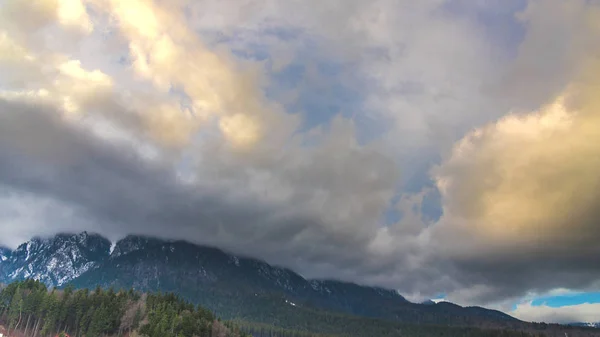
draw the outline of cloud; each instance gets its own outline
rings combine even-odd
[[[272,189],[273,197],[265,200],[263,185],[252,186],[267,177],[257,171],[257,177],[251,180],[244,176],[250,172],[211,184],[209,180],[191,186],[180,180],[167,164],[142,158],[123,144],[89,137],[89,130],[82,124],[66,124],[49,108],[42,112],[32,106],[15,103],[1,103],[2,119],[0,157],[4,158],[0,167],[2,183],[11,193],[12,198],[23,194],[27,200],[53,198],[61,205],[71,205],[74,214],[84,219],[86,223],[100,224],[103,231],[117,238],[130,232],[165,236],[165,224],[174,224],[170,237],[217,245],[241,252],[273,256],[279,251],[282,240],[286,242],[291,253],[300,258],[299,264],[335,260],[338,267],[349,267],[359,262],[366,247],[346,246],[349,241],[359,245],[368,242],[369,229],[346,227],[361,224],[353,222],[355,216],[372,217],[367,211],[379,214],[378,199],[388,199],[378,191],[389,187],[376,185],[383,184],[389,179],[378,179],[376,175],[363,178],[355,162],[378,160],[374,154],[358,150],[344,154],[338,161],[327,161],[335,167],[312,167],[313,156],[321,159],[328,151],[304,154],[309,162],[302,161],[302,152],[289,157],[289,175],[273,176],[272,181],[281,183],[281,189]],[[336,177],[337,165],[348,166],[346,177],[353,177],[354,185],[346,184],[341,177]],[[371,204],[358,205],[359,200],[366,197],[358,193],[353,196],[352,190],[360,191],[373,198]],[[59,229],[72,229],[71,222],[48,227],[49,233]],[[322,243],[320,249],[307,250],[306,242]],[[329,140],[325,148],[345,150]],[[238,185],[243,182],[249,183],[248,189],[239,192]],[[298,186],[305,182],[305,189],[291,190],[291,186]],[[327,208],[337,209],[337,213],[322,213]],[[323,190],[315,192],[312,184],[321,185]],[[238,241],[243,236],[249,241]],[[298,183],[292,179],[304,179]],[[332,193],[331,197],[321,193]],[[261,249],[255,243],[261,242]]]
[[[158,115],[164,116],[165,120],[154,120],[152,130],[160,138],[167,141],[174,140],[170,135],[177,134],[181,142],[189,142],[190,137],[198,131],[201,125],[214,116],[220,119],[219,126],[221,132],[229,144],[237,148],[255,147],[257,142],[281,141],[281,137],[287,137],[295,126],[295,120],[292,116],[281,113],[274,104],[266,104],[261,91],[262,79],[256,69],[246,68],[236,64],[227,53],[221,53],[209,50],[184,23],[185,19],[179,13],[171,11],[147,1],[98,1],[103,9],[115,16],[122,36],[128,41],[130,53],[133,58],[133,69],[141,78],[149,80],[160,90],[166,91],[173,87],[181,88],[190,99],[194,117],[183,119],[186,114]],[[275,124],[280,132],[270,132],[267,137],[266,129],[274,129]]]
[[[28,41],[28,47],[33,47],[37,49],[44,49],[45,44],[40,44],[41,41],[47,42],[37,36],[42,28],[52,25],[56,25],[62,28],[72,38],[89,34],[94,30],[93,24],[84,4],[81,0],[38,0],[27,2],[19,0],[7,0],[3,4],[0,14],[3,28],[19,39]]]
[[[314,129],[307,135],[292,136],[287,124],[294,125],[295,116],[281,114],[276,105],[263,102],[259,80],[236,68],[232,60],[206,49],[185,27],[170,27],[172,13],[145,2],[131,2],[120,7],[119,3],[95,3],[100,8],[116,15],[123,38],[130,40],[130,53],[137,58],[133,70],[144,76],[160,91],[166,83],[180,85],[196,106],[194,119],[164,101],[157,104],[125,104],[132,98],[135,103],[146,97],[137,92],[121,98],[116,92],[118,83],[100,71],[83,69],[78,59],[50,65],[57,71],[40,76],[49,89],[41,89],[28,96],[21,90],[11,92],[18,103],[3,103],[3,144],[12,144],[4,149],[3,155],[10,159],[3,168],[2,182],[18,195],[54,198],[77,209],[76,215],[86,218],[86,223],[97,221],[106,233],[114,237],[132,232],[164,236],[164,226],[168,223],[178,226],[170,236],[219,245],[260,256],[275,256],[285,241],[291,250],[280,262],[311,265],[323,261],[345,268],[358,263],[377,222],[371,222],[385,208],[392,193],[396,173],[392,162],[370,147],[358,145],[352,122],[338,118],[325,130]],[[165,149],[157,161],[145,161],[137,157],[139,144],[113,142],[122,128],[133,126],[122,122],[130,113],[139,118],[131,136],[136,139],[138,128],[145,128],[153,138],[143,140],[162,145],[166,143],[188,146],[194,186],[188,186],[178,180],[179,173],[169,170],[181,160]],[[197,112],[213,114],[219,121],[213,129],[207,117],[205,130],[199,129]],[[224,136],[225,143],[218,137],[208,137],[195,144],[190,138],[191,134],[211,130]],[[148,61],[148,51],[156,47],[166,50],[166,54]],[[128,5],[145,14],[130,22]],[[78,119],[61,119],[62,112],[82,112]],[[320,249],[306,249],[307,242],[323,242]],[[90,91],[100,104],[87,104]],[[71,167],[78,167],[76,176],[67,175]],[[307,147],[298,146],[308,140],[316,143]],[[349,241],[364,247],[345,246]],[[101,94],[103,88],[111,89],[107,95]],[[241,236],[253,240],[240,243]],[[103,121],[114,128],[100,127]],[[299,262],[288,261],[298,255]],[[102,188],[94,186],[102,180]]]
[[[519,46],[518,57],[512,65],[498,88],[505,93],[510,93],[507,97],[511,97],[513,107],[532,110],[543,104],[547,103],[548,97],[559,95],[564,90],[564,85],[572,79],[580,69],[580,65],[582,54],[589,53],[594,46],[594,35],[589,33],[592,17],[598,14],[587,12],[590,7],[598,6],[595,1],[589,2],[578,0],[569,2],[552,1],[550,6],[541,1],[530,1],[525,9],[516,15],[526,28],[525,41]],[[539,55],[543,49],[544,56]]]
[[[571,305],[559,307],[552,307],[545,305],[534,306],[530,303],[524,303],[519,305],[510,313],[514,316],[522,320],[528,321],[539,322],[564,323],[574,323],[578,322],[589,323],[594,323],[598,321],[598,313],[600,309],[600,303],[586,303],[575,305]]]
[[[575,49],[579,69],[562,91],[537,111],[530,113],[512,113],[491,124],[475,129],[458,142],[447,159],[433,171],[437,186],[442,195],[444,216],[431,232],[435,240],[442,243],[438,248],[441,254],[449,257],[470,282],[477,282],[477,273],[481,273],[480,283],[487,285],[485,291],[460,295],[486,301],[486,297],[517,296],[525,289],[537,289],[543,291],[556,287],[586,288],[597,280],[599,271],[593,257],[600,253],[595,243],[600,237],[600,228],[597,224],[600,181],[597,176],[600,134],[595,126],[600,120],[600,102],[597,97],[600,69],[597,59],[598,49],[586,42],[585,49]],[[593,23],[598,17],[598,7],[593,7],[578,19],[588,28],[579,32],[577,39],[581,41],[598,40],[600,32]]]
[[[473,7],[470,15],[457,14],[454,1],[331,1],[322,7],[302,1],[243,1],[234,5],[220,1],[40,1],[38,6],[15,0],[2,7],[3,20],[0,26],[0,173],[0,232],[4,244],[16,245],[33,233],[50,235],[61,230],[95,230],[116,239],[130,233],[184,239],[218,246],[297,269],[308,277],[332,277],[395,288],[417,300],[441,293],[462,304],[505,304],[527,294],[562,287],[578,289],[593,287],[599,276],[593,257],[598,255],[597,196],[598,146],[598,83],[596,7],[588,2],[555,2],[543,7],[533,0],[525,9],[516,2],[506,5],[506,22],[524,28],[525,38],[496,46],[494,32],[473,18],[499,4]],[[346,100],[335,95],[337,81],[356,96],[352,114],[337,110],[326,117],[310,109],[292,109]],[[444,215],[438,221],[424,213],[425,203],[439,192]],[[295,85],[276,90],[294,66],[307,69]],[[402,216],[397,222],[385,218],[390,209]],[[514,59],[503,49],[512,46],[518,55]],[[72,46],[58,42],[53,33],[72,42]],[[316,100],[305,94],[310,89],[321,94]],[[421,172],[437,161],[429,177]],[[520,24],[512,17],[518,9]],[[550,42],[570,48],[553,48]],[[48,227],[33,227],[43,221]]]

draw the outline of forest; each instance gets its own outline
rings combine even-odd
[[[66,334],[72,337],[126,336],[179,337],[246,337],[251,335],[242,332],[230,322],[222,322],[210,311],[185,301],[173,294],[142,294],[132,291],[124,291],[104,290],[99,287],[92,291],[85,289],[75,290],[69,286],[62,290],[48,289],[42,282],[31,280],[10,283],[0,293],[0,319],[5,325],[5,336],[21,335],[35,337],[58,336]]]
[[[305,325],[293,330],[278,328],[276,323],[268,324],[235,320],[225,321],[220,319],[208,309],[195,305],[172,293],[140,293],[133,290],[118,290],[97,288],[93,290],[85,289],[76,290],[71,287],[60,289],[48,289],[43,283],[33,280],[26,280],[12,283],[4,287],[0,293],[0,324],[4,325],[4,336],[48,337],[68,335],[72,337],[126,336],[171,337],[322,337],[345,336],[369,337],[404,336],[413,337],[422,336],[471,337],[496,336],[500,337],[543,336],[543,334],[530,334],[523,332],[437,326],[408,325],[392,322],[340,315],[323,315],[305,322]]]

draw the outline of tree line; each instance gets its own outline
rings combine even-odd
[[[192,304],[173,294],[141,294],[132,290],[116,292],[112,289],[105,290],[99,287],[92,291],[86,289],[74,290],[71,286],[61,290],[47,288],[43,283],[33,280],[13,282],[0,291],[0,320],[6,327],[8,337],[17,330],[26,336],[43,337],[65,334],[76,337],[124,336],[173,337],[252,337],[230,322],[222,322],[209,310]]]
[[[73,337],[123,336],[128,337],[146,336],[151,337],[337,337],[345,336],[364,337],[513,337],[554,336],[550,333],[501,330],[486,330],[478,328],[407,324],[377,319],[322,312],[306,308],[288,313],[269,322],[254,322],[242,319],[227,321],[221,320],[210,310],[190,302],[172,293],[140,293],[133,290],[118,290],[97,288],[93,290],[85,289],[76,290],[69,286],[61,290],[48,288],[42,283],[33,279],[11,283],[0,291],[0,323],[6,327],[8,336],[14,335],[16,331],[28,337],[53,337],[65,333]],[[260,312],[260,306],[251,308]]]

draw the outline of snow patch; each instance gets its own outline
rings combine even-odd
[[[70,251],[71,255],[73,261],[76,261],[79,256],[78,252],[75,250],[73,249]]]
[[[17,269],[10,274],[9,273],[9,277],[14,279],[15,278],[23,271],[24,267],[21,267]]]
[[[67,272],[63,275],[58,278],[56,284],[57,286],[61,286],[78,277],[82,274],[89,270],[89,269],[95,265],[95,263],[90,261],[90,262],[85,263],[84,265],[79,268],[75,269],[75,268],[71,269],[70,272]]]
[[[55,269],[57,264],[58,264],[58,261],[56,257],[53,257],[47,265],[46,269],[50,272],[51,271]]]
[[[26,246],[26,252],[27,254],[25,260],[28,261],[31,255],[31,249],[32,243],[33,242],[29,241]]]

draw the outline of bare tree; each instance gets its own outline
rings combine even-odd
[[[212,325],[212,337],[227,337],[227,335],[228,329],[220,322],[216,320],[215,320]]]

